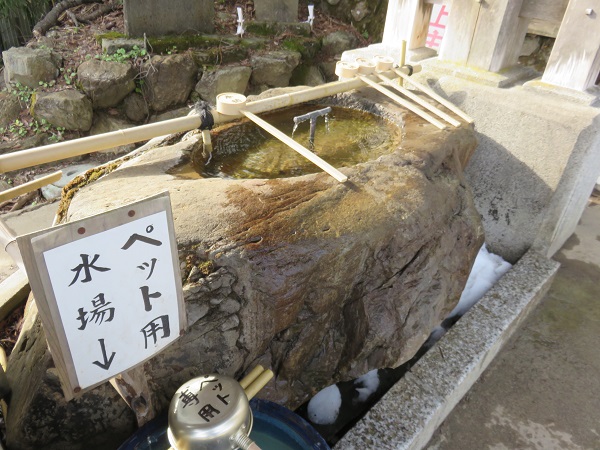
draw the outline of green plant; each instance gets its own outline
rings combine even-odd
[[[145,80],[141,78],[137,78],[135,81],[135,86],[136,84],[135,91],[136,93],[141,94],[143,93],[143,87],[145,83]]]
[[[33,89],[25,85],[23,85],[19,82],[17,82],[12,86],[13,90],[10,92],[17,96],[22,101],[28,104],[30,103],[31,97],[33,93]]]
[[[26,126],[21,120],[17,119],[15,121],[10,124],[9,123],[8,130],[9,132],[19,137],[23,137],[27,135],[28,131],[27,127]]]
[[[50,124],[47,120],[43,118],[38,121],[38,120],[34,119],[31,125],[31,130],[36,134],[44,132],[49,132],[51,128]]]
[[[51,135],[48,139],[53,142],[58,142],[63,140],[64,139],[63,134],[64,133],[66,129],[63,127],[57,127],[49,130],[51,134]]]
[[[166,55],[170,55],[174,53],[177,53],[177,46],[174,45],[172,48],[168,49],[166,53],[168,54]]]
[[[65,70],[66,69],[62,68],[60,70],[67,85],[71,85],[74,81],[74,80],[77,76],[77,72],[74,68],[69,68]]]
[[[0,135],[5,135],[14,138],[23,138],[30,134],[49,133],[50,135],[49,140],[56,142],[63,140],[63,135],[66,130],[64,127],[53,127],[47,120],[42,118],[43,119],[33,119],[29,122],[23,120],[17,119],[10,124],[5,128],[0,128]]]
[[[46,88],[52,87],[54,86],[56,82],[55,80],[51,80],[50,82],[40,81],[37,83],[42,87]]]
[[[122,48],[117,49],[115,53],[109,55],[109,54],[96,55],[96,59],[99,59],[105,61],[110,61],[119,62],[123,63],[130,60],[135,60],[139,58],[145,58],[147,55],[147,51],[144,49],[140,49],[136,44],[129,52]]]

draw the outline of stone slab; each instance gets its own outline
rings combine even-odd
[[[524,84],[524,88],[539,92],[557,96],[564,100],[581,104],[587,106],[598,106],[600,103],[600,86],[594,86],[584,91],[580,91],[543,82],[539,78],[527,82]]]
[[[144,48],[144,39],[132,39],[118,38],[116,39],[102,39],[102,49],[103,53],[108,54],[112,54],[116,53],[118,49],[123,49],[129,52],[135,47],[142,49]]]
[[[211,33],[214,29],[213,19],[214,15],[214,6],[212,1],[206,0],[172,0],[168,2],[157,0],[124,0],[123,6],[125,25],[125,31],[128,36],[141,37],[145,34],[149,36],[178,35],[186,33]]]
[[[435,71],[445,75],[451,75],[458,78],[462,78],[470,81],[492,87],[503,88],[513,85],[520,81],[531,79],[537,76],[538,72],[529,67],[515,66],[510,67],[497,72],[493,72],[444,61],[435,58],[427,61],[427,69],[430,71]]]
[[[298,0],[254,0],[254,7],[257,21],[278,22],[298,22]]]
[[[347,450],[373,448],[385,450],[420,449],[424,447],[440,424],[471,387],[524,319],[546,292],[558,268],[559,264],[531,250],[466,314],[457,323],[369,412],[333,448]]]

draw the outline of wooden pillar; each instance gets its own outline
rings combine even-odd
[[[452,2],[448,24],[440,52],[440,59],[447,60],[489,71],[496,72],[516,64],[526,34],[528,20],[519,16],[523,0],[465,0]]]
[[[452,2],[444,36],[440,49],[439,55],[439,59],[466,65],[468,58],[481,4],[474,0],[462,0]]]
[[[401,41],[407,41],[407,49],[411,50],[425,46],[432,9],[433,5],[423,0],[389,0],[382,43],[391,46],[399,46]]]
[[[548,83],[576,90],[583,91],[591,87],[595,84],[600,72],[600,20],[598,16],[600,12],[600,0],[570,0],[544,73],[541,81]]]

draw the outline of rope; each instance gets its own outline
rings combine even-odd
[[[198,101],[194,106],[195,111],[199,116],[201,120],[200,130],[211,130],[214,125],[214,119],[210,111],[211,108],[207,101]]]

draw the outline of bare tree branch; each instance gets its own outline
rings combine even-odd
[[[56,24],[60,15],[66,10],[82,4],[95,3],[101,3],[103,0],[63,0],[55,5],[49,13],[41,20],[37,23],[33,29],[33,36],[38,37],[43,36],[50,28]]]
[[[115,2],[109,2],[111,3],[104,4],[94,11],[88,14],[84,15],[77,15],[77,20],[82,23],[89,23],[99,17],[115,10],[118,8],[118,4]]]

